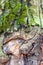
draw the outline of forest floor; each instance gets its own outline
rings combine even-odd
[[[40,30],[40,28],[36,26],[35,27],[32,27],[29,33],[25,33],[25,30],[24,29],[21,29],[22,30],[16,31],[10,34],[10,35],[8,34],[8,35],[4,35],[4,33],[2,35],[0,35],[0,65],[14,65],[15,64],[15,65],[38,65],[38,61],[41,59],[39,57],[40,56],[41,50],[40,50],[40,43],[39,43],[39,38],[41,34],[43,34],[43,29]],[[17,59],[17,58],[19,58]],[[19,60],[18,60],[19,59]]]

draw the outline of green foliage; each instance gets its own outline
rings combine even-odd
[[[26,5],[24,4],[22,4],[18,1],[14,0],[6,0],[1,4],[0,5],[1,6],[2,6],[1,8],[3,12],[1,16],[0,14],[0,32],[2,30],[6,31],[9,27],[10,29],[11,24],[10,24],[15,18],[17,22],[16,26],[17,25],[24,24],[26,23],[25,18],[27,15],[27,9],[28,9]],[[2,5],[2,4],[4,4],[4,8]],[[20,6],[22,5],[22,7]]]
[[[35,13],[34,9],[31,8],[30,3],[28,6],[27,2],[28,4],[27,0],[26,1],[22,0],[22,4],[21,2],[18,1],[20,0],[0,0],[0,9],[2,10],[2,14],[0,16],[0,33],[3,29],[3,31],[8,31],[6,30],[10,29],[11,25],[11,21],[12,23],[14,20],[14,25],[16,26],[13,26],[18,28],[20,25],[20,24],[27,25],[27,19],[25,18],[28,18],[28,23],[29,21],[28,26],[28,27],[32,25],[38,25],[36,24],[40,25],[36,22],[36,18],[37,16],[33,14]],[[16,21],[15,22],[15,20],[16,20]]]
[[[9,0],[4,1],[3,3],[1,3],[2,1],[0,2],[0,6],[2,10],[4,12],[0,15],[0,32],[2,30],[6,31],[8,28],[10,28],[10,23],[11,23],[11,21],[13,21],[15,18],[18,18],[16,17],[17,12],[19,11],[21,5],[20,2],[17,2],[15,3],[15,1],[14,0],[10,0],[10,1]],[[2,5],[4,4],[4,9]],[[11,3],[13,3],[11,4]],[[13,4],[13,5],[12,4]],[[2,6],[2,7],[1,6]]]

